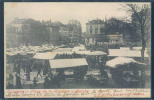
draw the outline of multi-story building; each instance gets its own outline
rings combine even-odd
[[[69,27],[68,29],[67,25],[63,25],[59,27],[60,39],[61,44],[68,44],[70,42],[69,37]]]
[[[44,22],[46,26],[44,27],[46,27],[49,38],[49,43],[52,43],[54,45],[59,45],[60,41],[59,42],[60,38],[59,27],[57,24],[58,23],[53,23],[50,21],[46,21],[48,22]]]
[[[36,45],[39,43],[36,41],[40,41],[38,37],[40,37],[40,33],[41,33],[39,29],[40,28],[41,30],[41,23],[38,21],[36,21],[32,19],[21,19],[15,18],[12,22],[7,24],[6,27],[6,43],[7,45],[5,46],[10,47],[18,47],[22,45],[26,45],[27,46],[32,44]]]
[[[74,43],[79,43],[81,40],[82,35],[81,37],[82,30],[80,22],[76,20],[69,20],[68,23],[68,25],[67,25],[69,29],[69,37],[71,42]]]
[[[105,30],[106,26],[106,25],[105,21],[98,19],[90,21],[87,23],[86,24],[86,32],[85,43],[87,46],[94,45],[103,45],[104,43],[106,44],[117,43],[121,43],[123,42],[122,37],[123,36],[116,33],[114,35],[110,35],[106,34]]]
[[[85,41],[86,45],[94,45],[98,43],[96,42],[101,42],[102,39],[101,39],[105,34],[103,30],[104,30],[105,26],[105,22],[99,19],[95,20],[93,20],[88,22],[87,24],[86,22],[86,37]]]
[[[16,18],[10,23],[6,25],[6,39],[7,47],[17,47],[21,45],[27,45],[25,46],[32,45],[40,45],[46,43],[51,43],[54,45],[65,44],[69,43],[74,42],[76,43],[80,41],[81,33],[81,26],[80,22],[79,22],[75,20],[71,20],[67,25],[63,24],[60,22],[42,21],[43,22],[32,20],[34,19],[20,19]]]
[[[77,27],[81,28],[81,23],[79,21],[75,20],[70,20],[69,19],[68,24],[77,26]]]
[[[21,34],[22,28],[22,22],[24,21],[16,18],[14,21],[6,25],[6,47],[8,48],[17,47],[21,45],[22,38]]]
[[[68,36],[69,32],[69,30],[66,25],[64,26],[59,27],[59,31],[61,36]]]

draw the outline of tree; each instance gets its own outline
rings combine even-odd
[[[118,33],[119,34],[123,34],[125,38],[127,34],[128,35],[129,35],[130,38],[131,34],[129,33],[132,33],[132,28],[130,24],[131,23],[126,22],[121,19],[115,18],[114,17],[110,18],[107,22],[106,20],[105,26],[105,29],[104,30],[106,34],[111,35],[109,34],[114,34]]]
[[[150,9],[150,5],[148,4],[127,4],[124,6],[122,7],[124,8],[133,15],[132,18],[133,19],[135,19],[136,23],[137,23],[136,25],[138,26],[136,26],[140,34],[141,38],[142,45],[141,54],[141,61],[143,64],[144,60],[144,54],[146,46],[147,41],[150,39],[150,30],[151,32],[150,25],[150,16],[151,18],[150,14],[151,16]],[[133,21],[135,20],[133,20],[131,20]]]

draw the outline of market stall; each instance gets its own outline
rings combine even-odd
[[[108,66],[108,68],[109,68],[112,75],[113,80],[117,83],[119,83],[122,85],[120,86],[127,87],[143,87],[143,86],[145,82],[144,77],[145,79],[145,71],[146,65],[142,63],[138,62],[131,58],[125,57],[118,57],[116,58],[106,62],[106,66]]]
[[[84,77],[87,72],[88,66],[87,68],[88,64],[85,58],[78,58],[76,59],[61,59],[49,60],[51,69],[56,69],[56,71],[62,72],[62,75],[65,75],[67,77],[72,76],[76,81],[83,80]],[[70,72],[73,72],[73,75],[67,75],[69,74],[66,74]],[[59,74],[61,74],[60,72]]]

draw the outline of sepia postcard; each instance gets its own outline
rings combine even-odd
[[[150,98],[151,96],[151,2],[4,2],[4,60],[4,97],[7,98]]]

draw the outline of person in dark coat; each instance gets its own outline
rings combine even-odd
[[[79,80],[82,81],[83,80],[85,75],[86,75],[88,68],[88,66],[80,66],[79,69],[78,75],[80,72],[80,74],[79,77],[80,75]]]
[[[60,80],[65,80],[64,69],[57,69],[56,71],[58,74],[59,79],[60,77]]]
[[[43,84],[45,88],[49,88],[50,84],[49,86],[50,82],[48,76],[46,76],[44,80],[44,83]]]
[[[9,82],[8,83],[7,88],[9,89],[13,89],[14,87],[14,85]]]
[[[39,81],[35,78],[37,77],[34,77],[33,82],[33,86],[34,88],[38,86],[37,82]]]
[[[49,63],[48,65],[49,62],[45,61],[42,62],[42,67],[44,68],[43,73],[43,75],[47,75],[49,70],[48,71],[49,65],[48,67]]]
[[[16,73],[20,75],[20,67],[21,65],[19,60],[18,57],[15,61],[15,68],[16,66],[15,70],[16,68]]]
[[[20,74],[20,64],[17,64],[17,74],[21,75]]]
[[[60,87],[61,75],[60,77],[59,72],[60,71],[56,71],[56,74],[54,74],[53,79],[53,83],[57,88],[61,88]]]
[[[49,70],[48,75],[51,80],[53,79],[53,75],[51,70]]]
[[[26,64],[25,60],[26,62],[25,57],[21,63],[22,69],[23,67],[24,72],[26,72]]]
[[[9,77],[10,84],[14,84],[13,83],[14,78],[12,74],[10,72]]]
[[[99,64],[100,68],[99,66],[100,70],[100,73],[102,77],[103,78],[107,80],[108,82],[109,78],[107,72],[105,70],[106,65],[105,67],[106,63],[106,58],[102,59],[102,57],[100,57],[99,60]]]
[[[37,79],[39,75],[40,75],[42,79],[41,70],[41,66],[37,66],[38,68]]]
[[[134,78],[137,79],[139,78],[139,73],[137,69],[135,69],[133,70]]]
[[[13,65],[14,65],[13,68],[13,72],[16,72],[17,68],[17,65],[16,60]]]
[[[17,73],[16,75],[16,88],[18,89],[22,88],[21,81],[21,79],[19,75]]]
[[[28,62],[27,59],[24,65],[26,69],[26,76],[28,82],[30,80],[29,73],[30,75],[29,68]]]
[[[107,80],[109,79],[107,72],[105,70],[101,70],[101,76]]]
[[[145,88],[145,82],[146,78],[145,74],[145,70],[141,71],[141,88]]]

